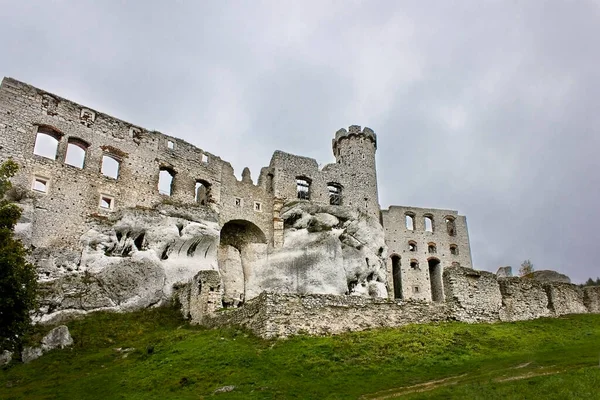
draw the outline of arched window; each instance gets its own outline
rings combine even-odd
[[[448,235],[451,236],[455,236],[456,234],[456,230],[455,221],[454,217],[450,216],[447,216],[445,219],[446,226]]]
[[[410,252],[416,252],[417,250],[417,243],[414,241],[409,241],[408,244],[408,248]]]
[[[406,213],[405,215],[405,219],[406,229],[410,230],[414,230],[414,214],[412,213]]]
[[[33,154],[41,156],[52,160],[56,160],[59,142],[62,136],[62,134],[56,130],[50,127],[46,126],[38,126],[37,134]]]
[[[432,232],[433,232],[434,228],[433,223],[433,216],[429,214],[425,214],[427,215],[424,215],[424,221],[425,231]]]
[[[173,183],[175,175],[175,171],[165,167],[161,167],[159,173],[158,187],[159,193],[165,195],[170,196],[172,195]]]
[[[306,200],[310,200],[310,188],[311,182],[308,178],[304,177],[296,177],[297,193],[297,198],[300,199]]]
[[[101,173],[105,176],[115,179],[118,179],[120,167],[120,160],[115,156],[111,154],[105,154],[102,158]]]
[[[419,264],[417,260],[415,259],[411,259],[410,264],[411,269],[419,269]]]
[[[459,253],[458,246],[454,244],[452,244],[448,247],[450,248],[450,253],[453,255],[458,255]]]
[[[89,146],[87,143],[80,139],[74,138],[69,138],[67,148],[65,159],[65,164],[66,164],[82,169],[84,166],[85,161],[86,151]]]
[[[195,186],[195,201],[201,205],[207,205],[210,200],[210,189],[211,185],[207,181],[201,180],[197,180]]]
[[[431,254],[436,254],[437,252],[437,248],[435,243],[429,243],[428,246],[428,253]]]
[[[328,185],[329,199],[330,205],[342,205],[342,187],[339,183],[331,182]]]

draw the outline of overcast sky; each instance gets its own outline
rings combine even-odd
[[[570,276],[576,282],[600,275],[599,250],[600,208],[600,1],[479,1],[182,1],[0,1],[0,75],[9,76],[135,124],[184,139],[231,162],[238,174],[248,165],[255,180],[276,149],[316,158],[320,164],[332,162],[331,140],[336,130],[354,124],[371,127],[378,135],[378,180],[382,208],[393,204],[454,209],[467,216],[474,267],[495,272],[499,266],[510,265],[516,270],[524,259],[531,259],[535,269],[555,269]]]

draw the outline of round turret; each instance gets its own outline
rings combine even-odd
[[[375,157],[377,145],[377,137],[373,130],[367,127],[363,129],[357,125],[352,125],[347,130],[343,128],[337,131],[332,142],[333,152],[344,182],[344,204],[355,207],[377,218],[380,210],[378,200],[376,165]]]

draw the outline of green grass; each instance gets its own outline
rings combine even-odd
[[[449,323],[407,326],[403,328],[361,332],[321,338],[300,336],[285,340],[264,341],[236,328],[209,330],[190,326],[182,321],[175,310],[163,308],[128,314],[98,313],[68,324],[75,341],[73,348],[53,351],[27,365],[17,363],[0,372],[0,399],[199,399],[215,397],[225,399],[372,399],[405,394],[402,398],[437,398],[502,399],[513,398],[600,399],[600,315],[579,315],[514,323],[480,324]],[[411,393],[407,387],[445,378],[450,379],[432,390]],[[235,391],[213,395],[214,390],[225,385],[236,385]],[[126,354],[116,348],[136,348]]]

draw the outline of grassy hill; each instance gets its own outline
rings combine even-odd
[[[574,315],[556,319],[541,319],[527,322],[470,325],[462,323],[442,323],[346,334],[333,337],[296,337],[286,340],[264,341],[240,329],[207,330],[190,326],[180,318],[176,310],[163,308],[128,314],[99,313],[68,324],[75,341],[73,348],[53,351],[26,365],[17,363],[0,371],[0,399],[7,399],[287,399],[383,399],[392,398],[415,399],[424,398],[513,399],[600,399],[600,315]],[[234,384],[234,391],[214,394],[215,389]]]

